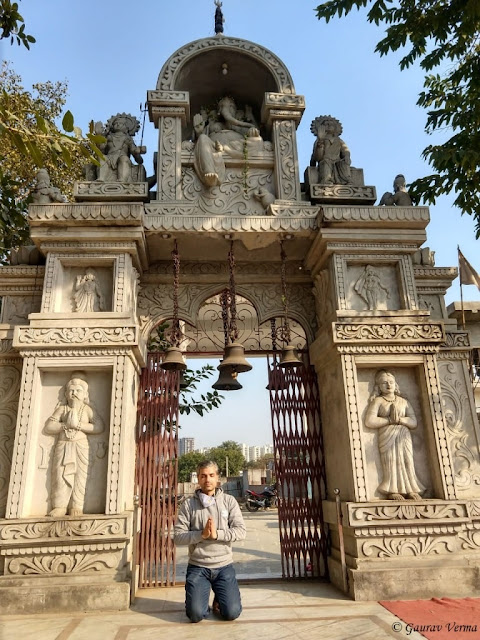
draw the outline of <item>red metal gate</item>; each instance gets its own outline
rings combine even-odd
[[[282,563],[282,574],[285,578],[323,577],[327,575],[327,541],[322,510],[322,501],[325,497],[325,473],[318,387],[314,369],[310,364],[296,368],[283,369],[278,366],[278,359],[269,359],[269,382],[276,478],[279,494],[278,512]]]
[[[141,375],[138,408],[137,433],[136,482],[141,512],[141,529],[137,539],[136,552],[136,563],[139,567],[139,587],[151,587],[173,585],[175,581],[175,548],[172,537],[176,511],[176,502],[178,442],[179,384],[178,372],[166,372],[160,367],[162,353],[149,353],[146,366]]]

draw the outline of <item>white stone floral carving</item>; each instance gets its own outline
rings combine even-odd
[[[133,344],[136,340],[136,327],[123,327],[105,328],[95,327],[91,328],[77,327],[61,327],[50,329],[20,328],[18,335],[18,346],[23,347],[27,346],[85,344],[117,344],[122,343]]]
[[[455,539],[446,537],[433,536],[418,536],[410,538],[385,538],[378,540],[365,541],[362,546],[362,552],[365,557],[389,558],[412,555],[414,556],[433,555],[455,552]]]
[[[418,341],[431,341],[440,342],[444,340],[443,328],[441,324],[397,324],[393,323],[389,324],[366,324],[360,323],[350,324],[336,323],[334,332],[335,340],[340,342],[349,341],[364,340],[384,342],[385,341],[403,341],[407,342]]]
[[[15,432],[15,426],[17,414],[20,391],[20,383],[21,377],[20,366],[6,365],[0,361],[0,518],[5,517],[5,509],[7,501],[8,485],[9,481]]]

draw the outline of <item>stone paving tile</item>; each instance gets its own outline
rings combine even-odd
[[[56,640],[64,629],[68,627],[71,623],[72,619],[68,616],[56,617],[52,615],[47,618],[40,618],[34,619],[30,617],[13,618],[9,619],[5,617],[0,618],[0,640]]]

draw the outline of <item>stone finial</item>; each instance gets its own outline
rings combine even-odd
[[[407,190],[405,178],[403,174],[398,174],[395,178],[393,184],[393,192],[385,192],[382,197],[379,203],[379,206],[412,206],[412,200]]]
[[[49,173],[44,167],[38,170],[36,177],[36,183],[32,192],[32,201],[36,204],[49,204],[53,202],[66,202],[66,197],[62,194],[58,188],[51,185]]]
[[[215,12],[215,35],[222,34],[224,31],[223,25],[224,21],[223,13],[221,9],[223,3],[219,0],[215,0],[216,9]]]

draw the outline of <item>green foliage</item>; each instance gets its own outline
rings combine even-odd
[[[220,475],[226,476],[226,459],[228,455],[229,476],[233,476],[238,475],[240,471],[244,468],[245,463],[245,459],[242,453],[241,446],[237,443],[233,441],[225,441],[217,447],[210,449],[208,456],[209,459],[217,463],[220,471]]]
[[[245,466],[245,468],[258,469],[266,469],[271,468],[273,471],[274,465],[274,454],[270,453],[263,456],[256,460],[249,461]]]
[[[13,71],[7,62],[3,62],[0,68],[0,230],[2,240],[0,246],[0,260],[5,260],[5,250],[25,242],[28,235],[26,213],[37,170],[42,166],[48,170],[52,184],[68,197],[72,196],[74,180],[81,179],[86,158],[91,159],[91,150],[100,137],[90,136],[86,141],[74,126],[72,114],[68,111],[63,116],[63,129],[74,131],[72,136],[62,133],[54,122],[61,116],[66,99],[67,84],[63,82],[49,82],[35,84],[30,92],[23,87],[20,76]],[[90,138],[94,141],[93,145],[89,142]]]
[[[191,473],[196,471],[199,464],[201,462],[205,459],[204,455],[198,452],[193,451],[183,455],[178,458],[178,482],[190,482]]]
[[[0,0],[0,39],[9,38],[12,45],[16,41],[18,45],[22,44],[28,49],[30,49],[30,44],[36,42],[34,37],[25,33],[24,18],[18,13],[18,3],[13,3],[8,0]]]
[[[28,198],[19,200],[17,196],[20,184],[4,173],[0,169],[0,264],[6,264],[8,260],[8,253],[11,248],[15,247],[28,243],[29,235],[27,219]]]
[[[200,381],[210,378],[217,370],[211,365],[208,364],[196,370],[187,369],[184,373],[184,381],[187,385],[186,389],[180,391],[180,403],[179,408],[180,414],[190,414],[192,411],[201,416],[210,411],[220,406],[225,396],[220,395],[217,390],[209,391],[196,398],[192,398],[192,394],[197,390],[197,386]]]
[[[331,0],[318,6],[316,10],[318,18],[329,22],[332,17],[346,15],[354,9],[369,7],[367,18],[369,22],[386,26],[385,37],[376,45],[376,50],[381,56],[404,48],[404,54],[399,63],[402,70],[418,63],[425,72],[424,89],[420,94],[417,104],[427,110],[426,132],[447,131],[450,136],[443,144],[428,145],[422,155],[435,171],[431,175],[415,180],[409,189],[412,198],[434,204],[438,196],[453,192],[457,194],[454,203],[462,212],[473,216],[476,223],[476,237],[480,238],[480,2],[476,0],[452,0],[441,2],[433,0]],[[439,66],[440,73],[430,73]]]

